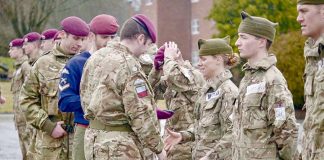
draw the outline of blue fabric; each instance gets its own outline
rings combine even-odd
[[[87,125],[90,123],[85,119],[84,118],[84,113],[81,106],[80,93],[80,83],[83,70],[83,68],[87,60],[91,55],[89,52],[86,51],[76,55],[68,61],[61,74],[61,77],[59,87],[59,101],[58,103],[60,111],[65,112],[74,112],[74,123],[78,123]]]

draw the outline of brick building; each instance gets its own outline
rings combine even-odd
[[[209,12],[213,5],[213,0],[127,0],[130,5],[131,14],[141,13],[146,15],[152,20],[156,27],[158,32],[158,46],[161,46],[164,42],[169,41],[175,41],[178,45],[182,52],[184,59],[191,60],[195,64],[198,59],[198,47],[197,43],[199,38],[205,39],[209,38],[218,31],[214,30],[215,23],[207,19]]]

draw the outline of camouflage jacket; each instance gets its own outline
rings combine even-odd
[[[57,96],[61,72],[66,63],[73,55],[68,55],[63,53],[59,47],[56,48],[39,58],[32,67],[28,79],[24,84],[21,93],[20,101],[21,107],[25,114],[28,123],[36,128],[51,134],[51,133],[55,126],[57,121],[67,120],[66,113],[61,113],[58,109],[58,94]]]
[[[305,42],[304,53],[305,61],[304,82],[304,89],[305,103],[304,108],[306,108],[306,114],[305,119],[303,124],[304,130],[306,134],[311,128],[311,123],[313,116],[311,116],[311,114],[314,104],[314,94],[315,86],[314,82],[315,78],[315,74],[318,69],[320,65],[320,56],[318,51],[318,47],[319,43],[324,42],[324,37],[321,37],[319,40],[315,41],[310,38]]]
[[[323,158],[324,152],[324,41],[321,41],[319,45],[319,49],[318,49],[320,57],[320,59],[318,63],[318,69],[315,75],[314,86],[315,84],[314,95],[314,105],[311,111],[312,112],[305,112],[310,115],[306,115],[305,120],[307,120],[306,118],[312,117],[313,118],[309,120],[310,128],[310,135],[307,140],[310,141],[311,156],[312,155],[316,156],[310,158],[315,159],[319,158],[317,159]]]
[[[11,88],[12,93],[13,93],[14,111],[16,111],[21,110],[18,108],[19,104],[19,99],[20,91],[25,80],[26,80],[29,73],[31,67],[28,63],[27,60],[29,59],[25,56],[24,56],[19,59],[16,60],[15,65],[15,71],[13,74]]]
[[[216,77],[210,80],[208,80],[201,91],[199,100],[197,102],[195,110],[195,114],[196,122],[193,128],[190,129],[181,133],[183,137],[183,141],[196,140],[193,148],[193,159],[199,159],[206,155],[211,159],[231,159],[232,127],[232,112],[234,107],[237,107],[238,89],[235,85],[230,79],[233,75],[227,70]]]
[[[112,44],[117,42],[115,41],[111,42],[109,42],[107,43],[107,47],[102,48],[99,50],[93,53],[92,54],[88,60],[86,62],[84,66],[80,83],[80,92],[81,102],[82,108],[86,115],[87,108],[89,105],[91,98],[91,96],[99,82],[99,79],[100,77],[93,75],[97,72],[94,72],[97,70],[98,66],[103,59],[108,55],[107,48]]]
[[[106,56],[99,66],[98,70],[96,71],[95,75],[101,77],[98,85],[92,96],[90,103],[86,110],[86,119],[90,119],[90,127],[93,119],[99,121],[107,126],[117,127],[122,126],[130,126],[138,139],[144,147],[149,149],[156,153],[160,153],[162,150],[164,145],[160,136],[158,120],[156,114],[156,105],[153,98],[154,96],[150,85],[138,61],[131,54],[128,48],[119,43],[114,43],[105,48],[109,56]]]
[[[277,61],[274,55],[270,54],[269,56],[261,60],[254,65],[245,64],[243,67],[243,71],[245,71],[245,75],[240,84],[239,91],[239,107],[234,109],[233,133],[234,137],[233,146],[234,148],[233,159],[257,159],[261,158],[266,159],[292,159],[296,149],[297,134],[298,130],[295,117],[294,107],[291,94],[287,87],[287,83],[281,72],[277,68],[275,65]]]

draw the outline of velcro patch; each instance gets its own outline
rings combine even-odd
[[[285,106],[281,103],[280,103],[276,105],[274,109],[275,113],[275,117],[276,119],[274,120],[286,120],[285,110]]]
[[[139,98],[142,98],[148,96],[148,92],[146,86],[147,85],[142,85],[140,86],[136,86],[135,89],[137,94]]]
[[[246,95],[252,94],[255,93],[261,93],[265,92],[266,88],[266,82],[260,82],[262,83],[253,84],[248,86],[247,88]]]
[[[220,92],[221,94],[220,90],[216,90],[215,92],[207,93],[206,96],[206,101],[210,101],[212,99],[221,97],[220,96]]]

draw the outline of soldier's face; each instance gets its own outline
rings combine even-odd
[[[41,47],[41,49],[45,52],[47,52],[53,49],[55,42],[54,43],[53,39],[50,39],[46,40],[42,40]]]
[[[324,33],[324,5],[297,5],[297,9],[298,13],[297,21],[301,24],[301,27],[302,35],[316,39],[322,34]]]
[[[11,47],[9,51],[10,58],[16,59],[22,56],[23,55],[23,51],[22,48],[18,47]]]
[[[220,57],[222,56],[213,56],[209,55],[207,56],[201,56],[199,57],[198,68],[203,75],[206,80],[207,80],[215,76],[215,73],[218,73],[218,69],[219,71],[221,67],[219,66],[224,63],[222,58]]]
[[[115,36],[109,35],[101,35],[97,34],[96,36],[95,34],[95,43],[98,50],[104,47],[106,47],[108,41],[112,40],[114,37]]]
[[[61,41],[61,43],[60,43],[63,50],[68,53],[74,54],[79,53],[82,46],[84,39],[85,41],[87,37],[76,36],[71,34],[69,34],[65,32],[64,31]]]
[[[235,44],[238,48],[240,55],[240,57],[247,59],[249,59],[255,56],[256,56],[256,54],[260,49],[260,44],[259,40],[255,36],[244,33],[239,33],[239,37],[236,42]]]
[[[37,48],[40,46],[37,47],[36,44],[36,42],[25,42],[23,46],[24,53],[28,56],[33,53],[36,49],[36,46]]]
[[[138,46],[134,49],[133,53],[134,52],[133,54],[137,57],[138,57],[146,52],[152,44],[152,40],[151,39],[146,37],[142,34],[140,35],[136,38],[136,46]]]

